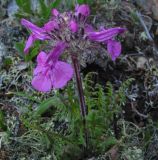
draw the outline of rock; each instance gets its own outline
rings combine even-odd
[[[8,0],[1,0],[0,3],[1,6],[6,6],[8,2]]]
[[[15,1],[16,0],[11,0],[8,5],[7,9],[7,13],[9,17],[13,17],[18,10],[18,7]]]
[[[154,2],[153,6],[152,7],[153,18],[156,20],[158,20],[158,0],[153,0]]]
[[[15,13],[17,13],[19,8],[18,5],[17,5],[15,0],[10,0],[9,4],[8,2],[7,13],[9,17],[14,17]],[[31,0],[31,8],[33,11],[37,11],[39,8],[39,0]]]
[[[147,64],[147,59],[144,57],[139,57],[137,61],[137,68],[142,69],[146,68],[145,67],[146,62]]]
[[[154,19],[158,21],[158,0],[138,0],[136,1],[137,5],[138,5],[146,12],[148,13],[146,14],[151,14]]]
[[[0,22],[0,69],[3,64],[2,62],[4,61],[7,56],[11,56],[11,57],[16,55],[17,53],[14,47],[16,42],[19,42],[23,40],[24,35],[22,31],[20,26],[18,26],[15,20],[13,21],[12,22],[11,18],[8,18]]]
[[[137,0],[135,1],[137,5],[150,14],[151,12],[151,8],[153,4],[154,3],[149,3],[154,0]]]
[[[22,32],[21,28],[17,23],[16,21],[11,19],[12,18],[8,18],[6,19],[1,22],[0,23],[0,42],[1,42],[6,46],[8,47],[6,48],[13,48],[15,42],[17,42],[22,41],[22,40],[24,36],[23,32]]]
[[[29,64],[25,62],[21,62],[21,63],[17,65],[17,70],[21,71],[27,69],[29,65],[27,65]]]

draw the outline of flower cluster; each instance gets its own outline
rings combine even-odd
[[[25,46],[24,51],[27,55],[35,40],[41,40],[52,41],[53,39],[53,44],[55,44],[54,48],[48,53],[41,51],[37,57],[37,65],[34,71],[32,83],[33,87],[37,90],[43,92],[47,92],[54,88],[60,88],[64,87],[67,83],[73,76],[73,67],[69,64],[65,62],[59,60],[60,55],[66,50],[68,50],[68,53],[76,52],[76,53],[72,53],[77,55],[77,50],[78,46],[80,42],[87,42],[94,43],[98,42],[107,45],[107,50],[113,61],[120,55],[121,51],[121,46],[120,42],[116,41],[115,38],[117,35],[122,33],[127,29],[118,27],[106,29],[102,27],[98,32],[91,25],[87,23],[87,19],[90,14],[90,10],[88,5],[84,4],[82,5],[77,5],[74,12],[69,12],[59,13],[57,9],[53,9],[50,14],[52,14],[50,19],[43,27],[39,27],[24,19],[21,20],[21,24],[31,31],[31,34],[28,39]]]

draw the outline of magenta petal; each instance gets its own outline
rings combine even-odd
[[[122,46],[121,48],[121,43],[114,40],[109,40],[107,43],[107,49],[109,53],[110,54],[113,61],[115,61],[117,57],[121,54],[121,50]]]
[[[124,28],[117,27],[115,28],[105,29],[99,32],[90,32],[88,33],[87,31],[87,35],[89,39],[95,41],[99,42],[103,42],[109,40],[113,38],[119,34],[123,33],[123,32],[127,30]]]
[[[56,29],[59,29],[59,27],[58,23],[54,20],[55,21],[50,21],[44,25],[44,29],[48,32],[52,31]]]
[[[36,75],[42,72],[44,73],[47,68],[46,66],[47,54],[44,52],[42,51],[38,54],[37,59],[37,66],[34,70],[33,74]]]
[[[85,33],[90,33],[94,32],[94,27],[93,29],[92,25],[88,24],[86,24],[84,29]]]
[[[39,27],[30,22],[25,19],[22,19],[21,22],[21,24],[25,26],[27,28],[33,33],[34,37],[36,37],[36,39],[44,40],[49,39],[51,38],[46,34],[46,33],[45,29]]]
[[[90,9],[88,5],[84,4],[80,5],[77,5],[75,8],[76,12],[75,15],[78,16],[80,14],[86,17],[90,15]]]
[[[58,10],[56,9],[52,9],[52,12],[51,10],[52,15],[57,17],[59,14]]]
[[[71,65],[67,63],[60,61],[58,61],[55,66],[54,70],[53,71],[52,78],[51,76],[52,80],[53,88],[60,88],[64,87],[71,78],[72,78],[73,74],[73,69]]]
[[[54,63],[57,62],[57,61],[59,57],[64,51],[67,46],[68,45],[64,42],[61,41],[57,42],[57,43],[55,47],[49,54],[47,60],[47,64],[49,61],[53,61]]]
[[[31,34],[28,39],[25,46],[24,51],[26,54],[29,52],[29,48],[33,45],[34,41],[36,40],[32,34]]]
[[[78,24],[73,20],[71,20],[69,26],[71,31],[74,33],[78,31]]]
[[[34,76],[38,75],[38,74],[43,72],[43,66],[37,65],[38,66],[34,69],[33,74]]]
[[[38,65],[42,65],[45,64],[47,58],[47,54],[45,52],[41,51],[38,55],[37,57],[37,61]]]
[[[27,28],[34,32],[34,31],[37,32],[41,32],[45,31],[41,28],[37,26],[25,19],[21,19],[21,24]]]
[[[32,85],[34,88],[35,89],[42,92],[47,92],[51,90],[52,86],[51,79],[47,76],[39,74],[40,75],[35,76],[32,81]]]

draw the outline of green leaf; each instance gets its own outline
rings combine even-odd
[[[20,7],[22,8],[23,6],[23,0],[16,0],[16,4]]]
[[[51,11],[53,8],[57,8],[61,2],[61,0],[57,0],[53,2],[52,2],[48,8],[43,11],[45,12],[43,17],[46,19],[48,19],[50,15]],[[44,6],[40,6],[43,7],[44,9]]]
[[[52,9],[53,8],[57,8],[61,2],[61,0],[57,0],[55,1],[51,4]]]
[[[15,16],[20,19],[23,18],[30,19],[31,14],[25,12],[21,10],[19,10],[16,14],[15,12]]]
[[[78,0],[76,1],[80,4],[86,3],[86,0]]]
[[[27,13],[31,13],[32,12],[31,9],[31,1],[29,0],[16,0],[17,5],[19,6],[20,10],[22,10]]]
[[[43,18],[43,19],[47,21],[47,19],[48,19],[50,14],[50,10],[46,5],[43,0],[39,0],[40,8],[40,14]]]
[[[76,1],[80,4],[91,4],[95,1],[89,0],[78,0]]]
[[[45,144],[46,148],[49,149],[51,145],[51,142],[47,134],[46,133],[42,133],[42,137],[41,141],[42,139],[42,144]]]
[[[18,52],[20,57],[24,58],[24,49],[25,45],[24,42],[16,42],[15,45],[15,47]]]
[[[4,67],[8,67],[7,68],[11,66],[12,62],[12,59],[10,57],[6,57],[5,59],[4,57],[4,62],[3,63]]]
[[[101,142],[101,147],[103,150],[104,151],[108,150],[110,148],[116,144],[117,142],[117,140],[113,137],[108,137],[102,144]]]
[[[36,57],[36,56],[39,52],[39,48],[37,47],[33,49],[30,53],[25,56],[25,59],[27,62],[30,61],[35,57]]]
[[[36,111],[35,110],[34,116],[36,117],[37,116],[38,117],[45,113],[50,107],[55,106],[64,106],[64,105],[60,100],[58,97],[54,96],[54,97],[49,98],[41,103]]]
[[[33,60],[33,58],[34,58],[38,55],[39,51],[39,50],[41,43],[40,41],[35,41],[34,43],[34,47],[30,49],[29,53],[27,54],[25,54],[25,61],[28,62]]]
[[[7,129],[7,128],[5,124],[5,120],[3,112],[0,110],[0,129],[4,130],[5,132]]]

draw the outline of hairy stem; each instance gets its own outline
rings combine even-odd
[[[85,100],[84,95],[82,82],[80,73],[79,64],[77,57],[72,55],[72,60],[74,68],[75,76],[76,76],[76,80],[78,92],[80,104],[80,109],[83,120],[83,124],[84,130],[85,138],[86,148],[88,145],[88,134],[86,124],[86,116],[88,112],[85,102]]]
[[[79,69],[79,65],[77,57],[73,56],[72,57],[72,61],[74,66],[74,70],[76,78],[77,87],[79,96],[80,106],[81,114],[84,119],[87,113],[87,109],[85,108],[87,108],[85,104],[85,100],[84,96],[82,83]]]

